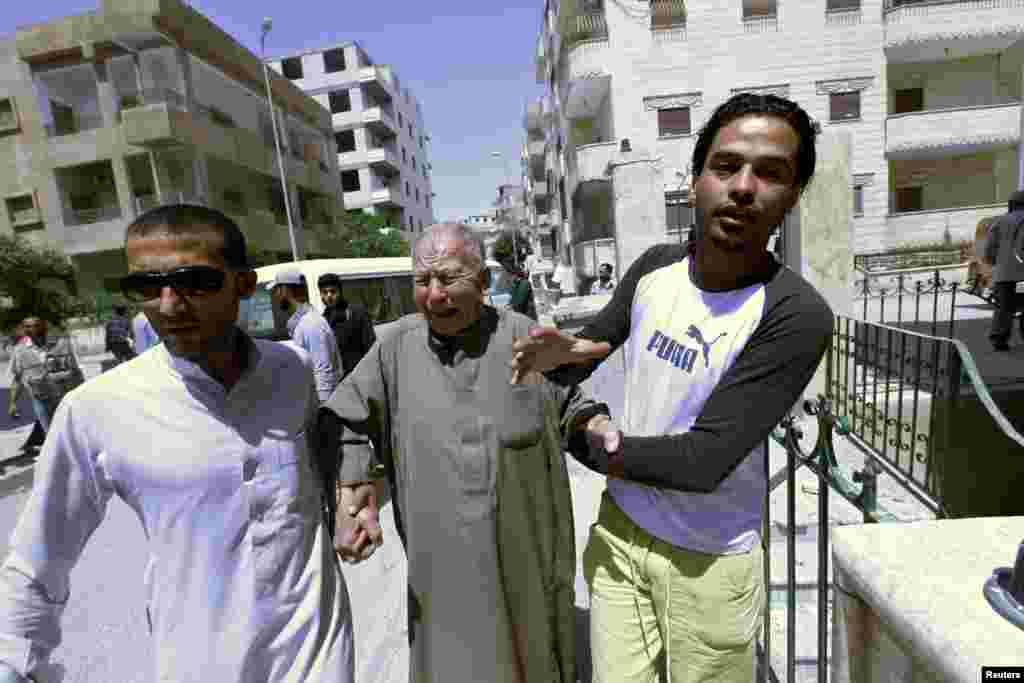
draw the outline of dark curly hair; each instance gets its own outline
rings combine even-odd
[[[802,193],[806,188],[814,173],[816,162],[815,138],[818,131],[817,125],[799,105],[787,99],[770,94],[740,93],[731,97],[717,108],[700,131],[692,156],[692,171],[694,179],[702,173],[709,152],[717,132],[738,118],[749,115],[775,116],[784,120],[792,126],[800,140],[797,155],[798,169],[798,182]]]

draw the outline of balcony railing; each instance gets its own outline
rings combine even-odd
[[[167,104],[184,111],[186,107],[185,97],[173,89],[161,88],[155,88],[128,92],[121,94],[119,101],[121,109],[126,109],[155,104]]]
[[[16,210],[11,213],[12,224],[17,227],[37,224],[42,222],[42,214],[38,207]]]
[[[777,15],[759,15],[745,16],[743,19],[744,33],[753,34],[778,31],[778,26]]]
[[[604,13],[580,14],[570,18],[563,36],[563,45],[566,49],[579,42],[591,40],[608,40],[608,33],[607,22]]]
[[[918,157],[922,151],[943,150],[949,154],[967,154],[1016,144],[1021,138],[1020,102],[1015,101],[1010,103],[999,103],[977,106],[935,109],[888,116],[886,123],[886,156],[891,159]]]
[[[84,225],[98,223],[118,219],[122,217],[122,213],[119,206],[109,206],[89,209],[72,209],[68,211],[65,220],[66,225]]]
[[[970,54],[985,48],[988,41],[1000,41],[1008,33],[1024,31],[1024,0],[931,0],[920,2],[887,0],[883,14],[885,29],[884,47],[888,58],[900,62],[912,62],[920,59],[920,43],[960,41]]]

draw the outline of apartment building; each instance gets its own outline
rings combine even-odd
[[[1024,156],[1021,152],[1022,84],[1024,73],[1024,3],[1016,0],[633,0],[547,0],[536,52],[537,81],[546,86],[546,96],[527,104],[525,115],[528,201],[532,222],[552,232],[557,248],[574,259],[581,274],[589,276],[601,253],[619,250],[636,222],[621,201],[637,188],[616,187],[610,171],[625,157],[653,159],[666,239],[678,239],[695,220],[689,199],[690,163],[697,134],[716,106],[737,92],[775,93],[799,102],[824,130],[848,130],[852,141],[854,250],[863,253],[899,245],[971,238],[980,218],[1005,212],[1006,197],[1024,183]]]
[[[0,46],[0,230],[21,235],[32,243],[53,245],[68,255],[79,273],[79,288],[87,296],[125,273],[123,242],[126,225],[142,212],[164,202],[196,201],[222,209],[242,226],[257,264],[293,258],[261,60],[181,0],[103,0],[98,10],[20,29]],[[329,112],[285,79],[273,77],[272,87],[300,256],[318,253],[310,226],[330,223],[343,211]]]
[[[357,42],[349,42],[329,48],[306,52],[270,61],[271,66],[328,109],[331,113],[334,139],[346,208],[385,216],[407,233],[416,233],[433,223],[433,196],[428,155],[429,135],[426,130],[420,103],[389,66],[376,64]]]

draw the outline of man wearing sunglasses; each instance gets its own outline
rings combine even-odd
[[[353,635],[348,594],[323,516],[326,480],[313,457],[312,421],[319,406],[309,358],[303,351],[270,341],[252,340],[236,326],[240,300],[252,296],[258,280],[247,262],[245,239],[237,225],[219,211],[199,206],[171,204],[143,214],[126,229],[126,253],[130,273],[120,283],[126,298],[139,304],[164,342],[130,363],[115,367],[69,394],[56,412],[37,467],[33,488],[11,540],[9,556],[0,568],[0,683],[23,680],[37,672],[60,641],[59,619],[70,594],[69,577],[85,545],[103,519],[109,499],[115,494],[135,510],[146,532],[149,553],[146,614],[154,644],[153,679],[172,681],[351,683],[353,679]]]

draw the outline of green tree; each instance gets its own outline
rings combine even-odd
[[[36,247],[18,236],[0,234],[0,330],[10,330],[26,317],[38,316],[55,325],[60,325],[69,318],[81,315],[86,311],[86,306],[76,298],[77,292],[74,268],[61,252],[51,247]]]
[[[322,251],[332,258],[366,258],[406,256],[410,254],[409,244],[402,238],[399,228],[388,224],[384,217],[362,213],[352,213],[343,215],[340,221],[333,225],[312,228]]]
[[[521,268],[526,258],[531,252],[529,245],[529,241],[522,231],[514,231],[510,229],[504,231],[495,242],[493,246],[493,259],[500,262],[507,259],[512,261],[514,252],[518,249],[518,263]]]

